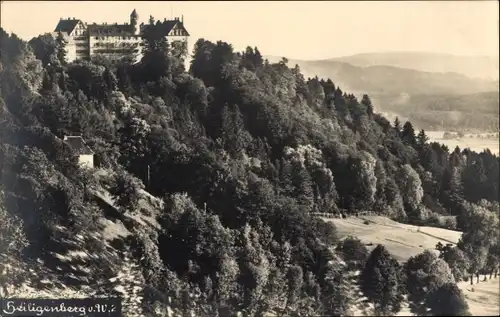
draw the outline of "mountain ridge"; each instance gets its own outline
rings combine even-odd
[[[430,72],[441,73],[459,73],[473,79],[481,79],[498,80],[499,68],[499,56],[476,56],[458,55],[446,53],[437,53],[421,51],[393,51],[391,52],[369,52],[315,60],[320,62],[337,61],[346,62],[354,66],[363,67],[377,65],[381,65],[392,66]]]

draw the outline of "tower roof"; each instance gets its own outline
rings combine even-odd
[[[138,15],[136,11],[136,9],[134,9],[131,14],[130,16],[133,17],[138,17]]]

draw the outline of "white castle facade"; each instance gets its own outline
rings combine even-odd
[[[89,60],[95,58],[103,58],[113,61],[128,59],[134,62],[140,60],[143,42],[142,35],[145,29],[152,25],[142,23],[138,26],[138,15],[135,8],[130,16],[129,23],[121,24],[113,23],[115,24],[88,24],[78,19],[73,18],[63,19],[61,18],[52,35],[55,36],[62,35],[66,42],[66,58],[67,62],[72,62],[78,60]],[[154,26],[160,29],[163,35],[168,39],[169,43],[177,41],[183,41],[187,45],[189,34],[184,26],[183,18],[175,18],[172,20],[157,21]]]

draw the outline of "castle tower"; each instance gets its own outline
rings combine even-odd
[[[130,17],[130,23],[133,29],[134,34],[138,35],[139,34],[138,19],[139,17],[135,9],[134,9],[131,14]]]

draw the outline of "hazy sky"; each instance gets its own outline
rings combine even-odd
[[[257,46],[264,55],[283,56],[300,59],[321,59],[367,52],[392,51],[424,51],[462,55],[476,55],[499,56],[499,5],[497,0],[485,1],[420,1],[354,2],[327,1],[225,2],[182,2],[166,1],[160,2],[48,1],[6,1],[1,4],[1,26],[8,32],[12,32],[27,40],[39,34],[54,30],[60,17],[75,17],[89,23],[98,22],[127,22],[132,9],[136,8],[141,21],[146,23],[150,14],[156,19],[161,19],[184,15],[185,26],[192,36],[191,45],[200,37],[213,41],[220,40],[229,42],[238,50],[243,50],[247,45]]]

